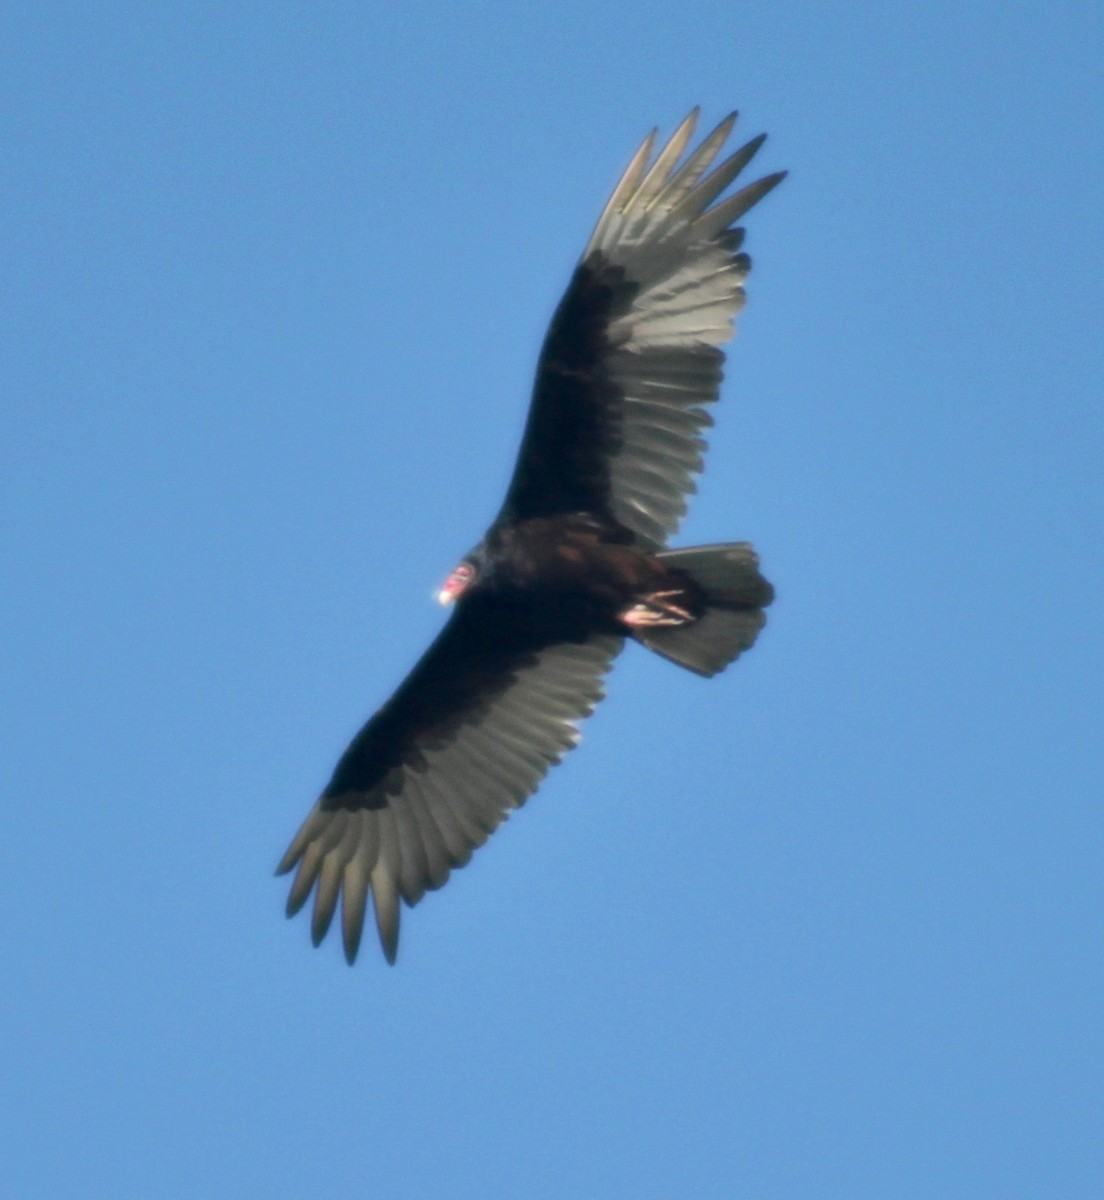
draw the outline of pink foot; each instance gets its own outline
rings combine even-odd
[[[680,592],[676,590],[651,593],[636,603],[620,612],[617,616],[621,622],[631,629],[679,626],[693,620],[693,613],[673,602],[670,597],[679,596]]]

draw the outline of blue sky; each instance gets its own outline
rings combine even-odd
[[[9,6],[0,23],[0,329],[3,785],[5,820],[0,1156],[10,1194],[25,1197],[426,1197],[1087,1198],[1101,1195],[1101,454],[1104,21],[1099,4],[428,4],[276,3]],[[399,966],[388,969],[370,944],[355,969],[281,915],[286,889],[270,872],[350,735],[401,678],[443,619],[430,594],[493,516],[508,478],[544,325],[615,179],[650,125],[669,130],[697,102],[710,122],[739,106],[744,135],[770,130],[761,166],[793,173],[748,219],[753,271],[706,473],[680,542],[752,538],[780,595],[758,647],[709,684],[630,647],[577,752],[441,893],[406,915]]]

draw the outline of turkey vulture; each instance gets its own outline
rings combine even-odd
[[[448,576],[438,599],[453,606],[451,618],[398,690],[356,735],[277,868],[279,875],[298,867],[286,906],[290,917],[315,893],[310,933],[316,946],[325,937],[340,897],[345,958],[355,961],[370,893],[383,952],[394,963],[399,935],[400,899],[412,907],[429,890],[440,887],[578,740],[577,726],[603,696],[603,678],[627,637],[702,676],[713,676],[753,644],[773,593],[749,544],[740,542],[675,550],[663,548],[683,517],[705,447],[702,431],[713,422],[704,407],[718,400],[724,355],[718,347],[731,337],[750,265],[734,223],[779,183],[785,173],[771,174],[717,201],[764,142],[760,135],[714,166],[736,118],[733,113],[684,158],[698,116],[695,109],[653,159],[655,130],[637,150],[598,222],[546,334],[518,460],[501,511],[482,540]]]

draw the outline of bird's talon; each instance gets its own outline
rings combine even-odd
[[[624,625],[633,629],[680,626],[693,619],[692,614],[686,609],[671,602],[668,597],[680,595],[678,589],[652,593],[645,599],[622,611],[618,616]]]

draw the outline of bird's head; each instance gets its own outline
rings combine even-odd
[[[477,580],[479,576],[479,570],[475,561],[471,557],[467,557],[458,564],[449,575],[437,595],[439,603],[447,606],[465,594]]]

